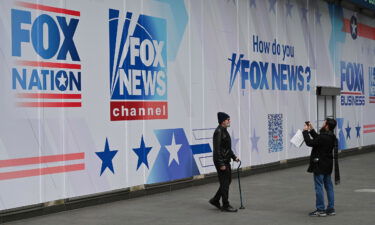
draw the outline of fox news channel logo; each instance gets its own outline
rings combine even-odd
[[[11,73],[12,77],[12,90],[14,90],[17,101],[17,106],[22,107],[81,107],[81,69],[80,58],[73,38],[79,22],[80,12],[72,10],[43,5],[17,1],[14,8],[11,9],[11,39],[12,55],[14,62]]]
[[[143,120],[164,119],[168,119],[167,84],[167,58],[166,21],[163,19],[130,12],[126,12],[125,18],[121,20],[121,14],[119,10],[109,9],[109,24],[110,88],[110,114],[111,121],[130,120]]]

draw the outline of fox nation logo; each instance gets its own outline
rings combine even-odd
[[[12,70],[12,90],[15,92],[17,100],[17,106],[22,107],[81,107],[81,61],[73,38],[79,22],[80,12],[67,9],[59,8],[38,4],[16,1],[15,8],[11,9],[11,27],[12,55],[14,63]]]
[[[124,19],[121,19],[121,14],[119,10],[109,9],[109,31],[110,93],[110,101],[111,121],[132,120],[141,120],[164,119],[168,119],[167,84],[167,59],[166,22],[164,19],[127,12]]]

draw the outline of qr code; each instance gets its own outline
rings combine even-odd
[[[283,151],[283,115],[281,114],[268,114],[268,137],[269,153]]]

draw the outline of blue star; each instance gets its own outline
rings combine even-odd
[[[105,169],[108,167],[112,172],[114,175],[114,170],[112,162],[112,160],[118,151],[119,150],[115,150],[111,151],[109,147],[108,141],[107,137],[106,139],[105,148],[103,152],[96,152],[97,155],[102,161],[101,171],[100,176],[101,176]]]
[[[252,8],[252,5],[255,9],[256,7],[256,0],[250,0],[249,4],[250,2],[250,8]]]
[[[355,126],[357,137],[358,139],[360,136],[360,132],[361,126],[360,128],[359,122],[356,128]]]
[[[346,129],[345,127],[345,129],[347,133],[346,139],[350,139],[351,138],[350,135],[351,127],[349,127],[349,121]]]
[[[232,151],[233,149],[236,155],[237,153],[237,149],[236,147],[239,141],[239,138],[236,138],[234,134],[234,132],[232,129],[231,141],[231,145]]]
[[[292,17],[291,12],[293,5],[289,3],[291,2],[288,0],[288,2],[286,4],[287,16],[290,15],[288,16]]]
[[[315,14],[316,20],[316,22],[319,24],[321,24],[321,20],[320,20],[322,15],[317,7]]]
[[[276,14],[275,9],[276,0],[269,0],[270,7],[269,8],[269,13],[271,10],[275,13],[273,14]]]
[[[257,144],[260,138],[259,136],[256,136],[255,127],[253,130],[253,136],[249,139],[251,140],[252,148],[251,148],[253,152],[255,150],[256,152],[260,152],[259,151]]]
[[[139,148],[133,148],[133,151],[137,154],[138,158],[137,169],[137,171],[143,162],[149,169],[149,167],[147,157],[152,148],[153,147],[146,147],[145,144],[143,137],[143,134],[142,136],[140,146]]]
[[[307,20],[307,15],[308,9],[307,9],[303,7],[301,8],[302,16],[302,20],[308,21]]]

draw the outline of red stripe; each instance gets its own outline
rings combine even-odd
[[[368,124],[370,125],[366,125],[362,126],[366,129],[367,128],[374,128],[375,126],[375,124]]]
[[[47,11],[51,12],[64,14],[76,16],[80,16],[80,12],[78,11],[70,10],[62,8],[53,7],[39,4],[28,3],[26,2],[18,1],[15,3],[18,7],[19,6],[31,9],[35,9],[43,11]]]
[[[37,164],[55,162],[66,161],[73,160],[84,159],[84,151],[80,153],[63,154],[57,155],[53,155],[37,157],[21,158],[12,159],[4,160],[0,160],[0,168],[6,167],[19,166]]]
[[[350,20],[348,19],[343,19],[343,27],[342,31],[348,33],[350,33]]]
[[[360,24],[359,22],[358,27],[358,36],[359,36],[373,40],[375,40],[375,28],[364,24]]]
[[[375,97],[373,96],[368,97],[371,99],[375,99]]]
[[[35,61],[27,61],[21,60],[16,62],[17,65],[25,66],[38,67],[58,68],[73,69],[81,69],[81,65],[79,64],[60,63],[47,62]]]
[[[372,27],[364,24],[358,23],[357,24],[357,36],[358,36],[366,38],[373,40],[375,40],[375,27]],[[348,33],[350,33],[350,20],[348,19],[344,19],[343,21],[344,23],[342,31]]]
[[[341,94],[346,95],[364,95],[360,92],[341,92]]]
[[[368,103],[375,103],[375,101],[371,101]]]
[[[81,99],[81,94],[62,94],[44,93],[20,93],[15,97],[20,98],[30,98],[35,99],[33,98],[40,99]]]
[[[363,133],[374,133],[375,131],[375,129],[370,129],[372,130],[364,130]]]
[[[82,105],[82,103],[80,102],[19,102],[18,101],[17,106],[22,107],[81,107]]]
[[[6,180],[20,178],[28,177],[45,175],[52,174],[69,172],[83,170],[85,169],[85,165],[86,164],[82,163],[80,164],[76,164],[61,166],[42,168],[34,169],[17,171],[7,172],[0,173],[0,180]]]

